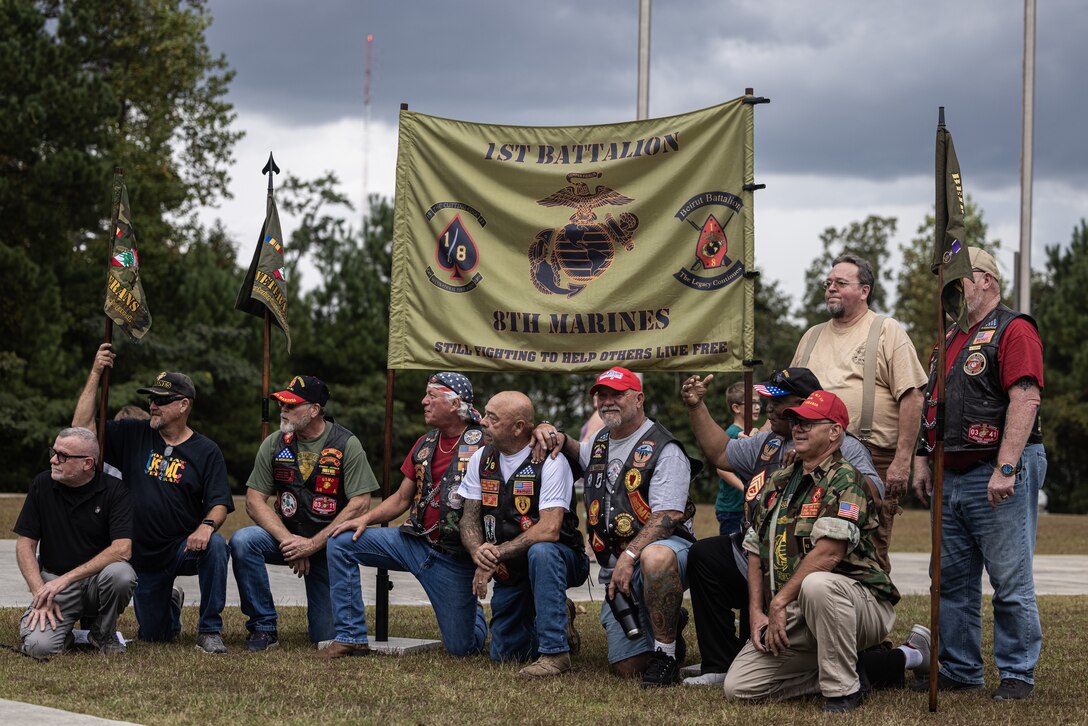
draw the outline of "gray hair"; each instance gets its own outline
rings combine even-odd
[[[92,449],[93,453],[85,455],[93,457],[97,463],[99,448],[99,444],[98,439],[95,433],[86,428],[80,427],[70,427],[61,430],[57,435],[57,439],[73,438],[81,441],[85,449]]]
[[[867,305],[872,305],[873,291],[875,288],[875,275],[871,263],[865,258],[849,253],[844,253],[835,258],[832,262],[832,267],[841,263],[847,263],[855,265],[857,268],[858,280],[860,284],[869,286],[870,290],[867,296],[866,301]]]

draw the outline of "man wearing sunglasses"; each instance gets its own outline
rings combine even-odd
[[[80,618],[90,620],[89,642],[105,654],[125,653],[125,645],[116,638],[117,620],[131,598],[137,577],[129,562],[132,546],[132,514],[127,490],[119,480],[97,471],[98,441],[91,431],[75,427],[61,430],[49,452],[50,469],[34,477],[14,530],[17,535],[16,554],[18,565],[32,595],[32,603],[21,620],[19,632],[24,654],[37,658],[60,654],[72,643],[73,626]]]
[[[313,376],[295,376],[284,390],[271,394],[280,404],[280,431],[269,435],[259,448],[247,486],[246,510],[257,525],[239,529],[230,540],[233,569],[239,590],[242,610],[247,616],[247,650],[257,653],[278,645],[277,615],[265,564],[285,565],[305,580],[309,639],[316,644],[335,637],[325,544],[334,525],[365,512],[378,485],[360,441],[350,430],[326,418],[325,409],[330,393],[326,383]]]
[[[736,473],[745,485],[746,508],[753,505],[767,478],[779,469],[794,445],[790,419],[786,415],[787,410],[799,405],[811,394],[821,389],[820,381],[807,368],[789,368],[773,372],[767,381],[757,384],[754,389],[763,399],[771,431],[762,431],[745,438],[733,439],[714,420],[705,402],[708,387],[715,376],[692,376],[683,383],[680,394],[687,407],[694,435],[708,462],[720,469]],[[690,686],[721,685],[734,659],[749,638],[747,571],[748,557],[741,546],[743,531],[737,536],[720,536],[700,539],[692,547],[689,555],[688,570],[693,610],[702,663],[700,675],[686,678],[683,683]],[[883,486],[865,446],[848,434],[841,444],[842,455],[864,475],[866,491],[878,502]],[[739,613],[740,626],[738,631],[734,610]],[[746,511],[745,522],[750,521],[750,512]]]
[[[108,421],[105,438],[105,460],[120,470],[129,489],[134,515],[132,564],[139,578],[133,599],[141,641],[164,642],[174,640],[180,632],[183,594],[173,583],[178,575],[198,575],[200,591],[200,613],[196,648],[207,653],[226,653],[222,637],[222,610],[225,604],[228,549],[225,540],[216,531],[234,508],[222,453],[214,442],[187,426],[197,393],[189,376],[176,372],[161,372],[153,384],[136,392],[148,396],[150,420]],[[73,416],[73,425],[95,431],[95,400],[103,370],[113,366],[115,356],[109,343],[100,346]]]
[[[899,593],[876,560],[872,535],[878,523],[870,514],[870,496],[866,493],[863,476],[840,452],[850,419],[840,398],[826,391],[815,391],[799,405],[786,410],[798,459],[775,472],[755,495],[750,527],[743,543],[748,555],[748,582],[752,639],[741,650],[724,680],[725,697],[738,700],[783,699],[822,692],[825,712],[846,712],[858,707],[866,694],[857,671],[857,653],[881,642],[893,628]]]
[[[819,377],[825,390],[835,393],[845,404],[850,415],[850,433],[860,439],[869,450],[886,489],[879,514],[880,524],[876,536],[878,562],[889,572],[891,566],[888,554],[894,517],[899,511],[898,498],[907,491],[923,400],[922,390],[927,379],[912,342],[900,324],[892,318],[878,315],[871,309],[875,277],[871,264],[859,256],[845,253],[836,259],[824,284],[824,297],[830,320],[810,328],[799,341],[791,366],[808,367]]]

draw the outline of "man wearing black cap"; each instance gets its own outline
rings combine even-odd
[[[296,376],[284,390],[271,394],[280,404],[280,431],[267,437],[260,447],[247,485],[246,510],[256,524],[235,532],[230,541],[232,564],[240,595],[242,611],[247,615],[247,650],[261,652],[278,644],[277,617],[265,564],[288,565],[297,576],[305,578],[309,638],[316,644],[334,637],[325,544],[334,525],[358,515],[369,507],[371,493],[379,488],[359,439],[344,427],[324,417],[329,396],[328,386],[315,376]],[[275,504],[270,506],[269,497],[275,496]]]
[[[840,450],[850,418],[840,398],[826,391],[815,391],[797,406],[786,409],[798,458],[790,465],[778,469],[755,494],[750,511],[751,524],[742,543],[748,555],[750,639],[733,662],[722,687],[729,700],[782,699],[822,692],[825,712],[845,712],[859,707],[866,693],[857,668],[858,651],[879,644],[893,628],[899,593],[876,560],[872,535],[879,523],[870,514],[874,505],[861,473],[843,458]]]
[[[481,652],[487,635],[486,621],[472,588],[475,565],[462,544],[459,525],[464,503],[457,491],[469,459],[482,444],[483,434],[479,424],[480,416],[472,406],[473,390],[468,378],[455,372],[441,372],[430,376],[422,403],[425,421],[432,429],[419,438],[400,467],[404,477],[399,488],[373,509],[355,518],[340,522],[331,529],[327,550],[335,634],[334,642],[316,654],[322,658],[369,654],[365,612],[361,595],[359,564],[412,573],[428,593],[447,652],[461,657]],[[408,521],[398,529],[367,526],[390,521],[409,511]]]
[[[771,431],[760,432],[748,438],[732,439],[713,419],[704,401],[713,374],[703,378],[692,376],[682,384],[681,396],[687,406],[694,434],[707,460],[714,466],[737,474],[746,487],[746,511],[767,478],[780,467],[785,453],[793,448],[790,424],[783,414],[787,409],[800,404],[809,394],[821,389],[818,379],[807,368],[790,368],[774,372],[768,381],[754,386],[754,390],[766,399],[765,408]],[[685,679],[685,685],[716,685],[722,683],[730,666],[749,636],[748,617],[747,556],[741,547],[741,537],[720,536],[701,539],[694,544],[689,555],[689,581],[697,635],[702,659],[701,675]],[[882,485],[867,450],[857,439],[848,436],[842,441],[843,456],[867,477],[880,492]],[[736,628],[733,609],[740,613],[740,630]]]
[[[201,598],[197,648],[206,653],[226,653],[221,634],[229,549],[217,530],[233,507],[223,456],[217,444],[187,426],[196,394],[191,378],[181,373],[164,371],[150,387],[138,389],[137,394],[147,394],[151,420],[107,421],[105,461],[120,470],[129,489],[134,514],[132,563],[139,579],[133,598],[141,641],[172,641],[180,631],[181,592],[173,586],[176,576],[198,574]],[[96,430],[95,399],[104,368],[112,367],[115,356],[109,343],[101,344],[73,415],[73,426]]]
[[[627,368],[615,367],[599,375],[590,393],[595,394],[605,427],[593,438],[581,443],[543,422],[533,433],[538,446],[577,457],[585,472],[588,539],[601,567],[599,579],[611,600],[617,591],[640,601],[641,634],[630,640],[609,607],[602,607],[600,619],[608,638],[608,656],[614,673],[622,677],[642,677],[642,687],[668,687],[680,683],[679,669],[684,657],[681,632],[687,617],[681,606],[686,580],[687,553],[695,539],[689,524],[694,511],[688,496],[691,476],[702,463],[689,460],[681,444],[664,428],[645,416],[641,380]]]

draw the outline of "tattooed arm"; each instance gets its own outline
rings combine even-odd
[[[679,511],[666,510],[653,513],[647,523],[619,556],[609,584],[609,597],[613,597],[616,589],[630,596],[630,582],[633,575],[635,564],[640,560],[643,549],[654,542],[668,538],[683,521],[683,513]]]
[[[465,498],[464,503],[464,510],[459,524],[462,543],[472,557],[478,568],[489,571],[493,570],[498,564],[498,552],[494,545],[484,541],[482,527],[481,500]]]

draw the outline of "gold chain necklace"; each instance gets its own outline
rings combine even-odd
[[[459,434],[455,438],[455,440],[448,450],[442,448],[441,444],[441,440],[442,436],[440,435],[437,444],[440,453],[445,454],[449,454],[453,451],[467,427],[466,425]]]

